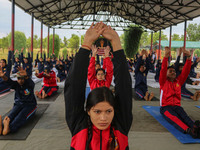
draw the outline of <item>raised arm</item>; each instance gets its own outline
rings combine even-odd
[[[114,79],[115,85],[115,118],[123,130],[125,135],[127,135],[130,129],[132,122],[132,83],[130,75],[128,69],[128,67],[125,55],[123,50],[122,49],[119,36],[118,35],[115,30],[114,30],[109,26],[103,33],[103,35],[106,39],[110,40],[113,47],[113,54],[114,56],[113,60],[114,68],[114,73],[115,81]]]
[[[23,52],[24,48],[22,48],[21,51],[20,60],[23,65],[24,63],[23,56]]]
[[[9,50],[8,55],[8,59],[7,60],[8,62],[6,70],[6,76],[9,77],[10,77],[10,73],[12,68],[12,61],[11,57],[12,59],[12,54],[11,50]]]
[[[179,64],[181,55],[183,51],[183,48],[180,48],[178,52],[178,56],[175,63],[175,71],[178,72],[179,68]]]
[[[159,81],[160,87],[161,89],[164,84],[167,78],[167,72],[168,62],[168,58],[170,55],[170,51],[169,47],[165,47],[165,57],[163,59],[161,68],[160,72]]]
[[[106,83],[106,87],[110,87],[112,81],[113,73],[113,64],[110,57],[109,58],[110,47],[108,46],[104,49],[105,55],[105,59],[104,60],[106,71],[106,77],[105,75]]]
[[[183,51],[183,52],[187,58],[186,61],[186,62],[181,73],[178,77],[178,79],[180,83],[181,87],[183,85],[187,78],[190,72],[191,66],[191,57],[190,52],[185,50],[184,48]]]
[[[92,83],[95,79],[96,74],[95,63],[95,57],[97,53],[97,47],[94,45],[93,44],[91,48],[92,50],[92,57],[91,57],[88,69],[88,77],[87,75],[89,84],[90,86]]]
[[[103,23],[97,23],[93,28],[93,23],[91,26],[87,31],[85,35],[84,41],[82,47],[76,55],[70,70],[67,78],[65,82],[64,94],[65,98],[66,119],[67,123],[72,134],[73,135],[77,133],[74,133],[74,129],[78,126],[80,121],[83,121],[87,116],[85,110],[84,112],[85,92],[87,77],[87,73],[89,62],[90,47],[91,47],[93,42],[98,38],[103,31],[102,29]]]

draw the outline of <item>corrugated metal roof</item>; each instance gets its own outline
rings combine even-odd
[[[182,22],[186,20],[191,20],[196,17],[200,16],[200,0],[138,0],[15,0],[16,5],[23,9],[26,12],[30,14],[33,13],[37,20],[42,21],[45,25],[50,26],[62,25],[64,23],[68,21],[65,25],[69,25],[71,20],[72,21],[80,17],[80,21],[74,25],[78,25],[81,23],[83,27],[92,23],[83,16],[91,15],[94,17],[92,21],[99,21],[98,14],[100,12],[109,12],[110,16],[114,15],[119,16],[125,20],[142,26],[148,29],[155,31],[166,28],[172,25],[175,25]],[[114,22],[124,22],[123,20],[114,20]],[[108,18],[108,22],[110,21]],[[121,24],[119,23],[118,26]]]
[[[186,48],[188,48],[195,49],[200,48],[200,41],[186,41]],[[184,43],[184,41],[171,41],[171,47],[174,48],[178,48],[183,47]],[[169,41],[163,40],[161,40],[161,46],[164,47],[169,46]],[[156,41],[157,45],[159,42],[160,41]]]

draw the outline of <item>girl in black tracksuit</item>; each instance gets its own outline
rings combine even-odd
[[[66,120],[72,135],[71,150],[85,150],[87,146],[90,137],[89,149],[95,150],[99,149],[104,150],[108,149],[110,138],[114,143],[114,150],[128,150],[128,133],[130,129],[132,122],[132,91],[131,78],[129,73],[125,55],[123,50],[120,50],[113,52],[114,57],[113,61],[114,67],[115,85],[115,98],[114,117],[111,124],[108,128],[104,130],[100,130],[93,125],[91,127],[88,122],[88,113],[84,110],[85,96],[85,90],[87,78],[87,72],[89,64],[89,59],[90,51],[83,48],[80,48],[79,52],[76,55],[72,67],[69,72],[68,76],[65,83],[65,98],[66,116]],[[87,136],[92,134],[92,138],[91,136]]]

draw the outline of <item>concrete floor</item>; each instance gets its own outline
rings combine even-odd
[[[11,140],[0,140],[0,150],[70,150],[71,135],[66,124],[65,119],[64,94],[63,90],[62,92],[54,102],[37,102],[40,103],[49,103],[50,105],[39,121],[31,132],[27,139],[23,141]],[[129,133],[129,146],[130,150],[193,150],[200,150],[200,144],[182,144],[150,115],[141,107],[145,105],[159,106],[159,101],[152,101],[150,102],[134,100],[133,98],[133,123],[131,129]],[[200,119],[200,109],[196,108],[195,105],[200,105],[199,101],[195,102],[191,100],[183,100],[182,105],[186,111],[192,119]],[[13,102],[14,92],[12,92],[5,96],[0,98],[0,114],[4,114],[12,108]],[[149,90],[154,92],[159,99],[159,89],[149,88]],[[37,83],[35,89],[35,90],[39,90],[41,87],[41,83]]]

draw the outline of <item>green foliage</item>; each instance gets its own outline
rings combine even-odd
[[[55,33],[54,40],[54,52],[56,57],[58,57],[60,48],[60,40],[58,35],[56,34]],[[50,56],[53,52],[53,35],[51,34],[49,38],[49,54]]]
[[[8,37],[4,37],[1,39],[2,43],[1,48],[3,49],[3,53],[4,53],[4,49],[7,49],[9,46],[8,41]]]
[[[121,34],[120,36],[120,40],[123,50],[124,48],[124,34]]]
[[[65,57],[67,54],[67,48],[65,46],[64,49],[62,51],[63,56]]]
[[[71,37],[68,41],[69,42],[68,46],[70,49],[71,47],[74,52],[74,49],[76,53],[79,48],[79,41],[80,39],[78,38],[80,37],[74,34],[73,33]]]
[[[149,41],[151,41],[151,34],[150,34],[147,32],[143,32],[141,38],[140,43],[140,47],[144,47],[151,44],[150,43]],[[150,38],[150,40],[147,39]]]
[[[129,29],[125,31],[124,38],[124,46],[125,52],[127,57],[132,58],[133,58],[135,54],[136,54],[138,50],[141,37],[143,30],[143,29],[138,26],[132,26],[128,28]]]
[[[196,53],[199,58],[200,56],[200,49],[196,49],[194,52],[195,55]]]
[[[157,32],[153,33],[153,43],[157,41],[158,39],[159,41],[159,33],[161,32]],[[162,30],[161,33],[161,40],[168,40],[167,34],[166,36]],[[151,36],[149,40],[151,41]]]
[[[181,36],[180,38],[178,34],[173,34],[171,38],[173,42],[174,41],[181,41]]]
[[[65,47],[64,42],[63,44],[61,37],[60,40],[60,48],[64,48]]]
[[[24,48],[24,53],[26,49],[26,37],[24,33],[19,31],[15,31],[14,42],[14,49],[22,50],[20,49],[23,48]],[[11,44],[11,33],[9,33],[8,38],[8,42],[10,46]]]
[[[187,28],[187,40],[190,41],[199,41],[200,39],[200,23],[198,26],[197,23],[194,24],[189,24]]]
[[[63,42],[65,47],[69,46],[68,45],[68,41],[66,37],[64,35],[64,39]]]

